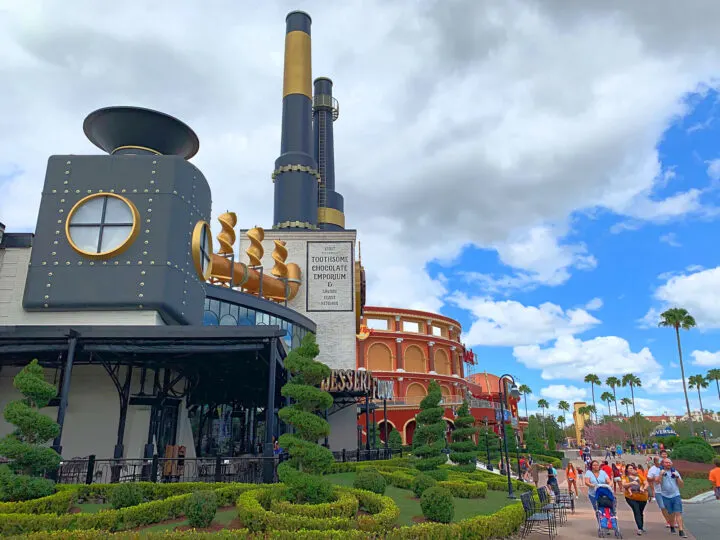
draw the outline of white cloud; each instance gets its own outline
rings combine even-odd
[[[681,245],[677,238],[676,234],[672,232],[664,234],[659,237],[660,242],[665,243],[672,247],[681,247]]]
[[[667,403],[665,401],[661,401],[645,398],[635,397],[635,405],[636,411],[646,415],[660,415],[668,411]],[[631,410],[632,412],[632,405]]]
[[[714,368],[720,367],[720,351],[716,352],[704,351],[700,350],[696,350],[691,353],[693,360],[692,365]]]
[[[683,393],[682,378],[672,379],[666,379],[658,377],[654,377],[643,382],[643,387],[655,393]]]
[[[506,242],[496,244],[495,248],[502,263],[516,270],[515,274],[497,278],[486,274],[471,272],[465,274],[468,279],[479,282],[487,292],[499,292],[515,289],[528,289],[538,285],[556,286],[565,283],[570,277],[570,269],[593,269],[597,264],[596,258],[587,254],[586,247],[582,244],[561,243],[560,238],[564,232],[549,226],[536,226],[515,236]]]
[[[663,305],[659,308],[652,308],[644,318],[648,320],[657,313],[668,307],[682,306],[695,318],[699,328],[720,328],[720,266],[710,269],[697,271],[678,275],[671,277],[655,291],[654,297]]]
[[[559,306],[548,302],[537,306],[526,306],[516,301],[495,301],[482,297],[470,298],[463,294],[458,293],[451,296],[449,300],[462,309],[469,311],[473,322],[463,338],[467,345],[512,346],[530,344],[541,344],[562,336],[568,336],[581,333],[597,325],[601,322],[583,309],[569,309],[565,311]]]
[[[715,181],[720,180],[720,159],[714,159],[706,162],[707,166],[707,173],[710,178]]]
[[[588,311],[595,311],[601,309],[603,306],[603,301],[601,298],[597,297],[592,299],[585,305],[585,309]]]
[[[572,404],[575,401],[579,401],[587,398],[588,393],[586,389],[577,387],[572,385],[567,385],[560,384],[556,385],[551,385],[541,389],[540,394],[546,398],[556,400],[565,400]]]
[[[661,373],[662,369],[648,348],[643,348],[637,353],[632,351],[629,344],[625,339],[615,336],[599,337],[585,341],[569,336],[559,337],[553,345],[543,348],[537,345],[521,346],[515,347],[513,351],[515,358],[530,369],[541,369],[541,377],[546,380],[562,379],[581,380],[589,373],[594,373],[603,378],[610,375],[618,376],[627,373],[629,369],[636,373],[641,373],[646,376]]]
[[[720,15],[720,4],[693,10],[674,0],[654,1],[652,11],[642,2],[542,2],[534,0],[459,2],[379,2],[316,4],[300,0],[295,7],[308,9],[313,17],[313,75],[331,75],[343,111],[336,126],[337,189],[345,196],[348,226],[359,230],[368,277],[369,303],[440,307],[447,285],[427,277],[426,262],[452,259],[465,244],[498,250],[501,260],[516,269],[520,286],[563,283],[575,269],[593,267],[594,259],[562,232],[546,230],[580,210],[605,209],[637,221],[663,221],[700,210],[700,192],[691,189],[659,200],[654,191],[665,179],[656,148],[666,128],[689,110],[683,97],[713,83],[720,74],[720,37],[714,23]],[[269,175],[279,149],[285,2],[263,3],[250,10],[227,0],[212,4],[128,1],[108,6],[85,0],[62,3],[38,0],[31,3],[4,2],[0,22],[0,79],[14,83],[4,87],[1,144],[0,170],[17,167],[19,174],[0,183],[0,214],[10,230],[33,229],[48,154],[97,152],[82,136],[81,121],[94,108],[115,104],[134,104],[160,109],[187,121],[200,135],[201,151],[195,162],[212,184],[215,215],[228,209],[238,212],[240,226],[271,225],[272,187]],[[538,242],[551,248],[548,257],[517,248]]]

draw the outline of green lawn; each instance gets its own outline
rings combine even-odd
[[[81,512],[86,513],[96,513],[102,510],[111,508],[111,504],[93,503],[86,503],[77,505]]]
[[[681,489],[681,495],[683,499],[689,499],[695,496],[713,489],[712,484],[709,479],[688,478],[684,478],[684,485]]]
[[[505,492],[494,491],[488,490],[486,498],[472,499],[455,498],[455,513],[453,521],[458,521],[479,515],[491,514],[510,503]],[[420,502],[411,491],[398,488],[388,485],[385,494],[393,499],[400,509],[399,525],[414,525],[412,518],[417,516],[422,517],[422,511],[420,507]],[[327,478],[337,485],[348,486],[352,487],[355,472],[328,475]]]

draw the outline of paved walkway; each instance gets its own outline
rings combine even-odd
[[[581,487],[580,497],[576,502],[576,514],[568,514],[568,521],[563,526],[559,526],[557,540],[574,540],[580,538],[597,538],[597,522],[594,512],[587,496],[587,490]],[[644,514],[646,534],[641,537],[649,540],[678,538],[677,534],[671,535],[665,525],[665,521],[655,502],[647,504]],[[618,494],[617,514],[620,531],[625,539],[636,537],[636,528],[631,510],[620,493]],[[564,471],[558,470],[560,488],[567,488]],[[533,532],[528,538],[535,540],[548,537],[547,533]],[[703,536],[696,537],[691,534],[692,524],[689,523],[691,529],[686,531],[688,538],[699,540],[710,540]],[[546,477],[542,472],[540,478],[540,486],[545,485]],[[720,524],[720,517],[717,522]],[[610,538],[614,538],[611,533]]]

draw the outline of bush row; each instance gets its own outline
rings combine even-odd
[[[316,513],[308,508],[306,515],[273,512],[273,502],[282,498],[282,489],[276,486],[248,491],[240,495],[236,504],[240,521],[252,532],[258,532],[279,530],[290,531],[310,530],[325,531],[331,530],[344,531],[359,529],[366,532],[381,532],[390,528],[399,516],[399,509],[391,498],[365,491],[345,488],[337,488],[337,494],[346,493],[356,500],[359,507],[368,514],[350,517],[331,513],[330,505],[316,505],[321,507]],[[284,508],[281,502],[276,508]]]
[[[461,498],[482,498],[486,497],[488,486],[487,482],[465,479],[453,478],[447,481],[442,481],[438,482],[438,486],[445,488],[451,492],[453,496]]]
[[[199,539],[204,540],[382,540],[487,540],[494,538],[506,538],[512,536],[522,524],[524,519],[524,512],[521,505],[517,503],[503,508],[494,514],[478,516],[447,525],[435,523],[425,523],[413,526],[406,526],[373,533],[363,530],[328,530],[324,531],[303,529],[291,531],[267,531],[254,534],[245,529],[237,530],[225,530],[212,533],[202,533],[193,531],[179,532],[149,533],[142,534],[138,532],[109,534],[103,531],[61,531],[38,533],[20,537],[32,540],[59,540],[63,539],[84,540],[133,540],[141,538],[152,540],[156,539],[175,540]]]
[[[53,514],[58,515],[67,514],[71,507],[75,504],[77,497],[77,493],[72,490],[64,490],[48,496],[32,500],[16,502],[0,502],[0,514]]]
[[[121,531],[176,518],[184,515],[185,505],[192,493],[187,493],[116,510],[108,510],[93,514],[83,513],[59,515],[45,514],[0,514],[0,535],[21,535],[36,531],[79,530],[96,529],[108,531]],[[219,486],[215,489],[220,507],[230,505],[241,493],[258,488],[258,484],[203,484],[205,490],[210,486]],[[174,484],[175,487],[183,484]]]

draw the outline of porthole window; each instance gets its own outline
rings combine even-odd
[[[107,193],[98,193],[83,198],[70,210],[65,225],[65,230],[68,241],[73,249],[86,257],[100,259],[113,257],[125,251],[137,237],[139,230],[139,213],[132,202],[119,195]]]
[[[211,275],[212,269],[212,255],[213,249],[211,231],[209,224],[204,221],[200,221],[195,226],[192,236],[192,256],[196,272],[199,278],[203,281],[207,281]]]

